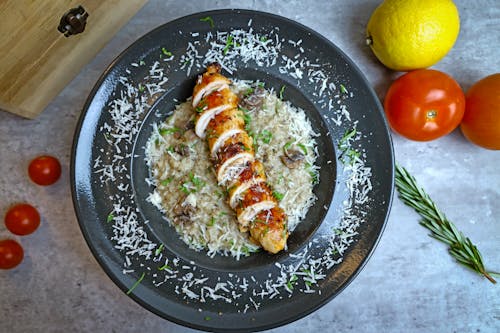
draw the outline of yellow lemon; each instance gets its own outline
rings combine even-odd
[[[394,70],[405,71],[432,66],[444,57],[454,45],[459,32],[460,22],[458,10],[452,0],[385,0],[373,13],[367,25],[367,41],[377,58],[386,66]]]

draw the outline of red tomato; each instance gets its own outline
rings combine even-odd
[[[466,108],[464,117],[461,124],[461,130],[466,138],[476,144],[485,148],[496,150],[500,150],[500,72],[484,78],[473,85],[468,91],[466,97]]]
[[[430,141],[450,133],[460,124],[465,110],[465,99],[463,91],[455,80],[446,74],[437,70],[423,69],[409,72],[400,77],[392,83],[385,98],[384,105],[386,115],[390,125],[394,131],[409,139],[419,141]]]
[[[5,216],[5,224],[8,230],[17,235],[27,235],[33,233],[38,227],[40,223],[40,216],[36,208],[28,204],[23,203],[12,206],[7,212]]]
[[[24,255],[24,251],[20,244],[16,241],[11,239],[0,240],[0,269],[10,269],[15,267],[21,263],[23,259]]]
[[[50,185],[56,182],[60,178],[61,174],[61,166],[59,162],[55,157],[49,156],[39,156],[31,161],[28,170],[29,176],[33,182],[39,185]]]

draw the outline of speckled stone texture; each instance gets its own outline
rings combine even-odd
[[[149,2],[75,78],[36,120],[28,120],[0,111],[0,213],[2,217],[11,203],[27,201],[39,208],[43,222],[37,232],[20,240],[25,249],[26,259],[17,269],[0,272],[0,332],[195,332],[169,322],[145,310],[119,290],[105,274],[91,254],[80,232],[72,206],[69,182],[69,164],[73,133],[84,102],[92,87],[105,68],[118,54],[139,37],[162,23],[199,11],[223,8],[246,8],[272,12],[297,21],[317,31],[335,43],[356,62],[381,98],[392,79],[400,75],[383,67],[364,44],[364,30],[371,13],[380,1],[161,1]],[[306,318],[268,332],[500,332],[500,288],[456,264],[448,255],[445,246],[428,237],[427,231],[418,224],[418,216],[395,198],[387,227],[373,256],[359,276],[335,299]],[[458,130],[446,137],[427,143],[411,142],[393,134],[396,160],[407,167],[453,222],[477,244],[489,268],[500,272],[500,152],[481,149],[467,142]],[[468,1],[456,1],[461,17],[460,35],[453,49],[435,68],[450,73],[465,90],[482,77],[500,71],[500,2],[496,0]],[[26,170],[30,160],[41,152],[56,155],[63,163],[63,177],[55,186],[39,187],[29,181]],[[5,227],[0,224],[0,238],[10,237]]]

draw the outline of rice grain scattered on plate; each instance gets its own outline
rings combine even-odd
[[[239,231],[234,212],[227,204],[226,194],[216,181],[206,142],[195,135],[193,128],[193,117],[194,113],[189,100],[176,106],[175,111],[164,121],[153,126],[152,134],[146,146],[146,160],[151,172],[151,181],[156,187],[147,199],[163,212],[167,220],[176,230],[183,241],[195,250],[206,249],[209,256],[214,256],[218,253],[233,256],[237,259],[259,250],[259,246],[250,240],[247,234]],[[313,190],[314,184],[318,182],[318,168],[315,164],[317,154],[315,133],[304,111],[279,98],[274,91],[265,89],[263,83],[246,81],[234,81],[231,88],[240,98],[240,108],[244,110],[247,130],[254,140],[257,158],[264,164],[268,180],[273,189],[273,193],[288,216],[288,227],[291,233],[305,216],[309,208],[316,200]],[[288,156],[299,155],[299,162],[286,165]]]

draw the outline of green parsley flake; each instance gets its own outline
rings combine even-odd
[[[172,128],[160,128],[159,131],[160,135],[164,136],[162,135],[172,134],[180,131],[182,129],[175,127]]]
[[[223,50],[223,54],[226,55],[229,50],[230,47],[234,45],[233,41],[233,37],[234,36],[230,35],[227,37],[226,44]]]
[[[281,201],[283,199],[284,195],[284,194],[281,193],[276,191],[273,191],[273,196],[279,201]]]
[[[264,143],[269,144],[273,136],[271,132],[267,130],[262,130],[260,134],[259,133],[259,137]]]
[[[247,89],[243,95],[244,97],[248,97],[250,95],[254,92],[254,88],[251,87]]]
[[[289,281],[287,282],[287,286],[289,290],[293,290],[294,287],[293,287],[295,283],[298,279],[297,275],[292,275]]]
[[[317,170],[313,169],[312,165],[310,163],[306,163],[305,166],[307,170],[311,177],[311,181],[313,185],[315,185],[319,183],[319,176]]]
[[[109,223],[113,221],[114,220],[114,216],[111,212],[107,217],[107,218],[106,222]]]
[[[215,24],[214,25],[214,20],[209,16],[205,17],[200,19],[201,22],[208,22],[211,28],[214,28]]]
[[[142,93],[143,92],[145,91],[145,86],[141,84],[139,84],[138,89],[138,91]]]
[[[300,148],[301,148],[301,149],[304,154],[305,155],[309,154],[308,153],[307,147],[304,144],[300,143],[296,145]]]
[[[293,141],[288,141],[288,143],[287,141],[283,147],[283,150],[286,152],[291,146],[293,143]]]
[[[138,279],[126,293],[128,295],[141,283],[145,276],[145,272],[143,272],[139,279]]]
[[[212,216],[208,224],[209,227],[214,226],[214,225],[216,221],[215,217]]]
[[[161,49],[162,53],[168,57],[171,57],[173,54],[165,48],[163,46]]]
[[[209,316],[205,316],[204,319],[206,321],[210,321],[211,319],[211,317]]]
[[[139,61],[139,65],[142,65],[140,66],[145,65],[145,61],[144,60],[141,60]]]
[[[173,177],[169,177],[169,178],[163,180],[159,183],[163,186],[167,186],[173,179]]]
[[[158,267],[158,270],[162,271],[163,270],[167,270],[165,269],[169,270],[173,270],[172,269],[168,264],[166,264],[160,267]]]
[[[349,140],[354,138],[357,132],[355,127],[351,130],[346,130],[343,136],[339,141],[339,150],[341,151],[340,160],[343,164],[352,165],[356,159],[362,156],[360,152],[352,148],[349,144]]]
[[[155,251],[155,256],[158,256],[162,251],[164,247],[164,246],[163,242]]]
[[[340,89],[342,93],[347,94],[348,92],[348,91],[344,85],[342,84],[340,84]]]
[[[280,90],[279,95],[279,97],[282,101],[283,97],[283,96],[286,86],[283,85]]]

